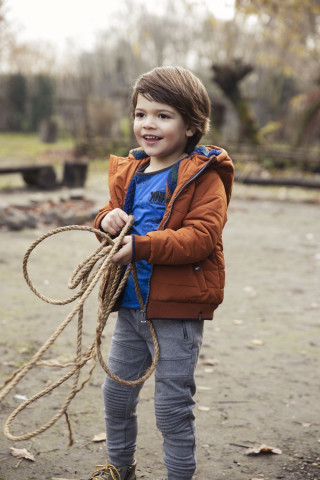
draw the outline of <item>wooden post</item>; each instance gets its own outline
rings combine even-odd
[[[83,187],[85,183],[88,169],[88,164],[83,162],[65,162],[64,167],[64,171],[62,184],[68,187],[73,188]]]

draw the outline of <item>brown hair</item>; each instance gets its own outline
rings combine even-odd
[[[132,113],[133,119],[139,93],[149,100],[169,105],[176,109],[182,116],[189,127],[193,127],[197,130],[192,137],[188,138],[186,146],[186,152],[191,153],[202,137],[209,130],[210,116],[210,100],[207,92],[201,81],[192,73],[188,70],[181,67],[158,67],[140,76],[135,83],[131,101]]]

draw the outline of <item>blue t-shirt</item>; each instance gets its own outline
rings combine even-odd
[[[146,173],[144,171],[148,164],[137,171],[134,178],[135,184],[135,191],[133,205],[133,214],[135,219],[131,231],[134,235],[144,236],[149,232],[157,230],[165,212],[166,204],[166,186],[168,175],[172,166],[154,172]],[[139,285],[144,303],[146,302],[149,288],[149,280],[152,268],[150,263],[144,260],[136,262]],[[121,304],[122,307],[133,308],[141,308],[136,295],[132,271],[126,283]]]

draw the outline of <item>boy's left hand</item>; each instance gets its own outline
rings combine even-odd
[[[128,235],[123,238],[122,242],[122,246],[118,252],[116,253],[112,259],[113,262],[122,265],[126,265],[132,262],[132,236]]]

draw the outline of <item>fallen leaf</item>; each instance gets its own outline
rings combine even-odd
[[[101,442],[106,440],[106,433],[104,432],[99,434],[98,434],[93,437],[92,440],[94,442]]]
[[[258,447],[253,447],[246,450],[246,455],[250,455],[269,454],[282,454],[282,452],[280,449],[268,446],[264,444],[263,444]]]
[[[27,399],[28,398],[24,395],[20,395],[18,394],[13,397],[15,398],[22,401],[26,401]]]
[[[247,293],[252,297],[255,297],[257,295],[255,290],[254,288],[250,286],[247,286],[243,288],[243,291]]]
[[[211,409],[210,408],[205,406],[198,406],[198,410],[200,411],[207,412]]]
[[[253,345],[260,346],[264,345],[264,342],[262,340],[258,339],[253,339],[252,342]]]
[[[234,325],[239,326],[243,325],[243,321],[241,320],[234,320],[233,323]]]
[[[220,362],[214,358],[206,358],[208,359],[204,359],[202,362],[203,365],[214,366],[218,364]]]
[[[251,286],[245,286],[243,289],[243,291],[250,293],[250,292],[254,291],[254,288]]]
[[[312,423],[299,421],[295,421],[294,423],[298,423],[296,424],[303,426],[304,428],[308,428],[308,427],[312,426]]]
[[[31,461],[35,461],[35,457],[26,449],[18,449],[14,447],[12,447],[10,448],[11,452],[11,455],[16,456],[14,457],[26,459]]]

